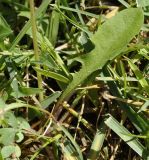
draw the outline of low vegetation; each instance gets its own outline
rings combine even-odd
[[[148,108],[149,104],[149,52],[148,39],[149,23],[148,19],[149,13],[149,2],[146,0],[96,0],[91,1],[87,0],[76,1],[62,0],[41,0],[37,1],[31,0],[1,0],[0,3],[0,109],[0,160],[16,160],[20,159],[27,160],[110,160],[126,159],[131,160],[149,159],[149,112]]]

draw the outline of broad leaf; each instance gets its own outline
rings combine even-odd
[[[3,158],[7,158],[11,156],[15,151],[15,146],[11,145],[7,146],[4,146],[1,151],[2,156]]]
[[[0,131],[0,143],[4,145],[8,145],[12,144],[15,140],[15,138],[16,130],[13,128],[1,128]]]
[[[61,101],[73,91],[78,85],[83,83],[87,78],[90,75],[97,70],[102,68],[108,61],[113,59],[117,56],[125,49],[127,45],[130,41],[139,31],[143,23],[143,13],[141,9],[137,8],[132,8],[121,11],[120,13],[119,13],[114,17],[109,20],[107,20],[104,24],[100,26],[98,30],[91,38],[91,40],[94,46],[94,49],[89,53],[78,58],[77,60],[81,62],[82,64],[82,69],[78,72],[74,74],[73,79],[68,86],[62,95],[60,99],[60,101]]]
[[[21,155],[21,151],[20,147],[16,145],[17,146],[13,145],[8,145],[10,146],[4,146],[1,151],[1,153],[3,157],[3,158],[7,158],[12,156],[12,154],[16,156],[16,157],[20,157]]]
[[[4,119],[7,124],[14,128],[17,128],[18,124],[17,123],[17,119],[13,113],[9,111],[10,112],[6,112],[4,115]]]

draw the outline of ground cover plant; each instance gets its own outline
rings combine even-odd
[[[149,1],[145,0],[95,0],[91,1],[87,0],[76,1],[62,0],[38,0],[1,0],[0,3],[0,126],[0,160],[18,159],[31,160],[35,159],[43,160],[112,160],[117,159],[127,160],[149,159],[149,112],[148,108],[149,104],[149,54],[148,40],[149,22],[148,18],[149,14]]]

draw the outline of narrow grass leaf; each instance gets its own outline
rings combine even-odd
[[[71,11],[68,10],[67,13],[68,15],[72,20],[77,22],[77,20]],[[67,0],[61,0],[61,4],[66,7],[69,8],[69,5]]]
[[[124,77],[115,78],[111,77],[96,77],[96,80],[99,81],[120,81],[118,80],[122,81],[125,81]],[[133,77],[128,77],[127,76],[126,81],[133,82],[137,82],[139,81],[135,78]]]
[[[128,8],[131,7],[125,0],[118,0],[121,4]]]
[[[118,122],[115,118],[110,115],[107,116],[109,117],[105,120],[105,124],[111,129],[121,138],[137,153],[142,157],[144,152],[145,148],[138,140],[139,139],[133,138],[131,136],[127,136],[131,134],[127,129]]]
[[[127,84],[127,80],[125,79],[127,79],[127,75],[125,69],[124,64],[121,60],[120,62],[120,66],[123,78],[124,78],[124,88],[123,86],[124,90],[124,94],[126,95]]]
[[[139,54],[143,56],[148,60],[149,60],[149,58],[148,51],[144,48],[145,49],[140,49]]]
[[[66,160],[80,160],[76,151],[74,147],[68,139],[67,139],[62,143],[64,144],[60,144],[61,147],[64,153],[64,158],[65,156]]]
[[[41,151],[47,147],[47,145],[51,144],[51,143],[60,139],[61,138],[61,134],[57,134],[56,136],[48,139],[47,140],[45,136],[45,138],[47,141],[38,149],[30,159],[31,160],[32,160],[36,159],[38,155]]]
[[[49,23],[50,22],[47,29],[48,29],[47,32],[47,36],[50,41],[51,42],[53,46],[55,46],[57,38],[59,27],[60,18],[60,14],[55,8],[54,6],[54,8],[51,15],[50,19]]]
[[[69,82],[69,79],[60,74],[59,74],[55,72],[45,70],[35,67],[34,68],[35,70],[41,74],[47,77],[49,77],[62,82],[67,83]]]
[[[14,49],[14,48],[19,42],[26,33],[31,26],[31,20],[29,20],[22,29],[19,33],[15,39],[12,43],[10,50],[10,51]],[[43,1],[39,8],[37,10],[35,14],[36,18],[36,19],[40,17],[42,13],[47,7],[51,2],[53,0],[47,0]]]
[[[67,160],[78,160],[74,147],[72,146],[70,142],[65,141],[64,143],[59,144],[59,145],[61,148],[64,155],[64,158]]]
[[[61,94],[62,93],[58,91],[56,92],[55,92],[49,96],[41,102],[42,107],[45,109],[52,103],[56,101],[57,99]]]
[[[61,129],[71,142],[75,148],[75,151],[72,152],[76,153],[77,150],[77,154],[74,155],[78,155],[77,158],[79,160],[83,160],[83,156],[80,148],[77,143],[76,143],[74,139],[71,135],[63,126],[59,125],[57,126]],[[69,145],[69,144],[68,143],[68,145]]]
[[[24,103],[10,103],[12,104],[7,104],[4,110],[6,112],[10,110],[23,107],[27,107],[28,105]]]
[[[137,6],[140,7],[144,7],[149,6],[149,1],[147,0],[136,0]]]
[[[70,77],[70,74],[65,64],[59,55],[54,48],[51,43],[48,39],[49,38],[44,37],[43,40],[42,46],[42,50],[45,52],[48,52],[55,61],[56,63],[61,69],[64,73],[64,75],[65,73],[67,77]]]
[[[25,96],[35,95],[40,93],[44,91],[43,90],[38,88],[26,87],[19,87],[19,91]]]
[[[148,122],[146,122],[146,120],[141,116],[135,112],[132,108],[132,107],[125,103],[118,101],[120,102],[117,102],[120,108],[124,111],[125,111],[126,114],[136,128],[139,132],[146,132],[148,129]],[[124,98],[123,94],[118,86],[118,84],[117,83],[112,81],[108,81],[107,83],[110,89],[110,91],[112,95],[117,97]],[[112,76],[110,72],[108,71],[106,67],[105,67],[103,71],[104,76]]]
[[[90,17],[97,18],[98,20],[99,16],[99,15],[94,14],[86,11],[84,11],[77,9],[63,6],[59,6],[60,9],[66,10],[78,13],[78,12],[83,15],[89,16]]]
[[[55,70],[59,70],[60,68],[59,67],[54,60],[50,55],[51,54],[43,52],[40,56],[40,61],[41,63],[40,64],[44,66],[46,66],[51,69]]]
[[[100,126],[99,127],[99,128],[96,133],[93,141],[91,147],[89,154],[89,156],[87,160],[93,160],[98,159],[98,157],[100,153],[101,149],[103,145],[104,139],[105,141],[106,131],[107,131],[106,128],[107,128],[105,124],[102,122]]]
[[[149,105],[149,100],[147,100],[141,107],[138,112],[138,113],[142,111],[146,111],[148,109]]]
[[[12,33],[12,31],[10,27],[2,15],[0,15],[0,39],[2,39],[6,37],[10,34]]]
[[[129,64],[131,68],[135,74],[140,84],[145,91],[149,94],[149,85],[145,78],[144,78],[143,74],[139,69],[131,60],[127,58]]]
[[[73,20],[68,17],[57,7],[56,8],[57,10],[61,15],[62,16],[75,26],[82,31],[83,31],[89,35],[91,35],[91,33],[84,27],[86,26],[81,26],[78,22]]]

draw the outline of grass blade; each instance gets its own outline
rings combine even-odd
[[[146,132],[146,131],[148,128],[148,123],[141,117],[128,105],[122,102],[118,102],[119,106],[122,110],[126,112],[126,114],[133,124],[137,129],[140,132]],[[113,96],[117,96],[118,97],[123,98],[123,96],[116,82],[108,81],[107,83]],[[103,72],[104,76],[109,76],[111,75],[107,69],[105,67]]]
[[[53,46],[55,46],[57,38],[59,27],[60,15],[58,11],[56,11],[55,6],[52,12],[52,14],[50,18],[49,24],[47,30],[47,36],[50,41],[51,42]],[[57,5],[59,5],[58,3]]]
[[[58,73],[50,71],[45,70],[35,67],[34,68],[35,70],[42,75],[47,76],[45,77],[49,77],[62,82],[67,83],[69,82],[69,79]]]
[[[93,160],[98,158],[100,151],[103,145],[104,140],[106,135],[106,128],[107,128],[105,124],[104,125],[103,121],[99,127],[99,130],[97,130],[96,134],[92,143],[91,150],[90,148],[89,156],[87,160]]]
[[[109,117],[105,120],[105,124],[111,129],[121,138],[137,153],[142,157],[145,155],[142,155],[146,153],[147,155],[147,152],[144,146],[139,142],[137,138],[133,138],[133,137],[128,135],[132,134],[124,127],[113,117],[110,115],[107,116]]]
[[[78,154],[78,160],[83,160],[83,156],[81,152],[81,150],[77,143],[76,143],[74,139],[71,135],[63,126],[59,125],[57,126],[61,129],[71,142],[75,148]]]
[[[144,90],[149,94],[149,85],[145,78],[144,77],[142,73],[139,69],[131,60],[127,58],[129,64],[131,68],[135,74],[139,82]]]
[[[117,0],[126,7],[129,8],[130,6],[126,1],[122,0]]]
[[[22,29],[15,39],[12,43],[10,50],[9,48],[10,51],[14,49],[14,48],[19,42],[26,33],[31,26],[31,20],[29,20]],[[52,0],[45,0],[37,10],[35,14],[36,19],[40,17],[42,13],[47,7],[49,4],[49,2],[50,4]]]

